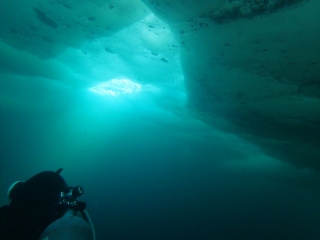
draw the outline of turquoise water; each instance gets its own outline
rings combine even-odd
[[[19,5],[7,0],[0,8],[0,175],[1,205],[7,204],[6,193],[7,187],[16,180],[26,180],[38,172],[63,168],[62,175],[70,186],[82,185],[86,193],[79,199],[85,201],[95,226],[98,239],[247,239],[318,239],[320,234],[319,221],[320,184],[319,169],[319,115],[319,56],[318,1],[293,1],[289,4],[285,1],[181,1],[177,2],[155,1],[116,1],[112,3],[101,1],[54,1],[49,4],[38,1],[25,1]]]
[[[316,239],[319,233],[318,222],[319,215],[317,209],[320,196],[318,190],[319,176],[310,170],[297,169],[262,155],[254,146],[244,143],[237,138],[216,132],[211,127],[191,118],[181,118],[159,109],[153,109],[143,104],[112,108],[108,104],[97,109],[91,105],[63,114],[45,115],[7,112],[3,115],[1,163],[2,197],[4,204],[6,187],[16,180],[26,180],[34,174],[44,170],[56,170],[60,167],[64,168],[62,175],[70,186],[79,185],[84,186],[85,194],[79,199],[87,202],[87,208],[95,225],[98,239],[274,239],[300,239],[306,236],[310,239]]]

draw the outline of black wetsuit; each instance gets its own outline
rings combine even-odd
[[[59,204],[60,193],[64,191],[68,187],[65,181],[59,174],[61,170],[60,168],[57,172],[47,171],[39,173],[23,183],[18,183],[13,189],[10,194],[12,200],[10,205],[1,207],[0,210],[0,240],[37,240],[45,228],[54,221],[62,216],[68,208],[64,205]]]

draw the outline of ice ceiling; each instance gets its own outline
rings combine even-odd
[[[3,82],[0,98],[3,103],[1,107],[14,106],[25,100],[9,94],[7,88],[18,88],[20,84],[33,78],[46,82],[48,86],[55,84],[67,85],[77,89],[89,88],[114,78],[122,79],[127,78],[134,79],[142,85],[161,85],[166,86],[184,80],[187,96],[187,106],[191,114],[222,131],[234,134],[260,147],[266,154],[299,167],[309,167],[320,171],[320,49],[319,45],[320,39],[320,0],[183,0],[179,1],[157,0],[120,0],[108,1],[96,0],[90,1],[62,0],[42,1],[38,0],[20,1],[3,0],[0,17],[0,69]]]

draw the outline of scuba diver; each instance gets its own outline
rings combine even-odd
[[[85,209],[86,203],[76,199],[84,193],[83,188],[79,186],[69,188],[65,181],[60,175],[62,168],[55,172],[51,171],[41,172],[32,177],[25,182],[16,182],[12,184],[8,190],[8,196],[11,201],[9,205],[2,206],[0,209],[0,240],[59,240],[95,240],[95,231],[90,217]]]

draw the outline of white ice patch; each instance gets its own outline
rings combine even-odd
[[[101,83],[98,85],[88,89],[95,94],[105,95],[116,96],[122,94],[128,94],[138,92],[141,90],[141,85],[134,82],[128,79],[125,78],[121,79],[113,79],[106,82]]]

